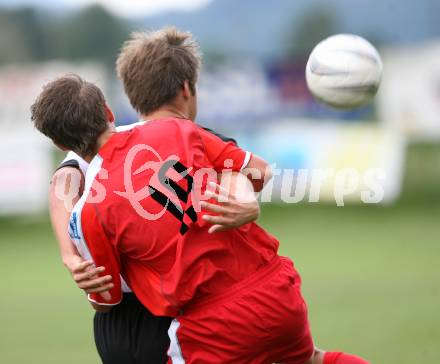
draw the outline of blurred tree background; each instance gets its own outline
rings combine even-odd
[[[253,3],[249,0],[243,0],[237,7],[238,14],[246,13],[252,4],[254,12],[247,15],[253,20],[267,18],[263,28],[257,20],[247,24],[245,29],[252,28],[229,43],[222,38],[231,39],[234,32],[243,28],[243,24],[238,25],[231,21],[231,28],[211,29],[221,27],[223,9],[229,9],[231,0],[223,2],[213,2],[211,7],[196,14],[188,14],[184,17],[174,17],[170,14],[134,19],[118,17],[101,6],[93,5],[73,11],[32,7],[8,8],[0,8],[0,65],[29,63],[60,59],[68,61],[97,61],[106,66],[108,73],[114,77],[114,63],[123,41],[127,39],[131,30],[160,27],[162,23],[173,24],[187,30],[190,23],[202,45],[205,62],[209,64],[222,63],[237,56],[235,47],[242,47],[250,54],[254,52],[253,58],[270,62],[277,59],[287,59],[304,61],[314,45],[324,38],[337,32],[354,30],[346,24],[349,19],[343,12],[353,11],[346,7],[336,7],[334,3],[315,3],[311,4],[301,0],[296,4],[301,12],[287,11],[293,7],[288,0],[280,0],[278,8],[274,9],[274,14],[267,14],[267,6],[262,2]],[[423,195],[428,200],[437,195],[438,167],[437,157],[439,153],[437,143],[433,146],[429,144],[408,148],[407,165],[403,196],[415,195],[415,199],[421,199]],[[371,26],[363,33],[368,33],[375,44],[381,44],[392,38],[392,32],[382,32],[376,27]],[[428,34],[434,36],[439,30],[438,26],[431,21],[426,24]],[[278,48],[271,56],[264,56],[258,51],[259,47]],[[262,44],[264,34],[270,34],[274,44]],[[431,0],[426,6],[433,11],[439,7]],[[406,8],[405,13],[412,13],[412,7],[405,3]],[[391,16],[384,11],[380,11],[383,16]],[[390,23],[381,22],[391,29]],[[377,2],[376,7],[386,6]],[[345,0],[338,0],[343,5]],[[378,20],[372,17],[371,22]],[[279,25],[282,19],[285,24]]]
[[[287,52],[288,56],[301,57],[310,53],[314,46],[324,39],[338,32],[338,20],[333,8],[328,6],[314,6],[307,11],[297,24],[292,23],[293,26],[287,34],[287,38],[285,43],[289,45]]]
[[[58,13],[47,14],[42,10],[38,10],[34,8],[24,8],[13,10],[0,10],[0,49],[5,50],[0,53],[0,64],[39,61],[54,59],[63,59],[72,61],[83,60],[94,60],[99,61],[112,68],[118,52],[123,41],[127,39],[130,29],[126,21],[116,17],[100,6],[94,5],[66,15]]]

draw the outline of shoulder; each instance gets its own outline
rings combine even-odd
[[[209,128],[203,127],[202,127],[205,131],[212,134],[216,136],[225,142],[231,142],[237,145],[237,141],[233,138],[226,136],[223,134],[217,132]]]
[[[72,167],[77,169],[81,171],[84,177],[86,173],[88,168],[88,163],[82,158],[78,155],[72,151],[69,151],[66,155],[66,156],[60,164],[55,170],[59,170],[65,167]]]

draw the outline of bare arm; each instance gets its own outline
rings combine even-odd
[[[240,172],[245,175],[246,175],[251,182],[255,191],[260,192],[268,181],[272,178],[273,174],[272,173],[271,168],[267,162],[261,158],[255,155],[252,155],[251,159],[245,168]]]
[[[69,222],[71,210],[80,197],[84,178],[78,169],[71,167],[63,167],[55,172],[50,183],[49,194],[49,207],[52,226],[59,245],[60,252],[63,264],[71,271],[78,261],[83,261],[70,239],[67,233],[67,229]]]
[[[232,171],[229,175],[223,174],[222,186],[214,183],[209,184],[210,189],[205,194],[206,196],[214,199],[217,203],[212,203],[205,201],[200,202],[202,208],[216,215],[203,214],[203,219],[213,224],[208,231],[211,233],[222,231],[241,226],[257,220],[260,213],[260,208],[252,184],[249,179],[245,177],[242,173]],[[230,181],[225,181],[227,179]]]
[[[230,179],[226,184],[221,180],[221,186],[216,184],[211,184],[211,191],[205,194],[216,201],[216,203],[210,203],[206,201],[201,201],[201,207],[207,211],[215,214],[213,215],[204,215],[203,219],[213,224],[208,231],[211,233],[222,231],[241,226],[257,220],[260,213],[260,208],[255,192],[260,192],[273,175],[269,164],[261,158],[255,155],[253,155],[245,168],[240,172],[222,173],[222,179]]]
[[[92,261],[85,261],[79,254],[68,235],[67,229],[69,222],[71,210],[80,197],[83,190],[84,178],[81,172],[77,169],[73,167],[63,167],[55,172],[52,178],[49,190],[49,207],[52,226],[59,245],[61,258],[64,264],[71,274],[78,287],[88,293],[96,293],[105,292],[113,287],[110,276],[98,277],[104,271],[104,267],[94,267]]]

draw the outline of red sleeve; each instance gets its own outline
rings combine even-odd
[[[235,145],[233,142],[226,142],[215,135],[201,128],[198,128],[198,132],[200,136],[204,149],[207,158],[217,172],[220,172],[225,169],[232,169],[232,171],[240,171],[247,166],[251,157],[251,153],[243,150]]]
[[[101,275],[111,275],[114,286],[110,291],[111,296],[111,300],[107,301],[99,294],[94,293],[87,296],[89,300],[100,305],[116,305],[120,303],[122,299],[122,295],[120,273],[120,258],[117,249],[108,238],[100,220],[97,215],[96,208],[93,204],[86,204],[82,211],[81,217],[83,238],[92,259],[97,267],[101,266],[105,267],[105,271]]]

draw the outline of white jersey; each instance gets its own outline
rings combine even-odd
[[[94,176],[86,176],[89,169],[89,164],[82,157],[71,151],[67,153],[65,158],[60,165],[62,165],[70,161],[76,161],[78,164],[78,166],[86,179],[90,178],[94,179]],[[82,241],[82,239],[72,239],[72,233],[73,232],[69,231],[69,235],[71,238],[71,240],[75,245],[78,251],[83,258],[88,260],[92,258],[91,257],[86,246]],[[127,125],[116,127],[117,132],[128,130],[145,123],[144,121],[139,121],[139,122]],[[121,287],[123,292],[132,292],[131,290],[122,277],[121,278]],[[84,202],[82,197],[75,206],[74,211],[81,208]],[[91,171],[93,175],[96,175],[96,171]],[[69,225],[69,230],[71,228]]]

